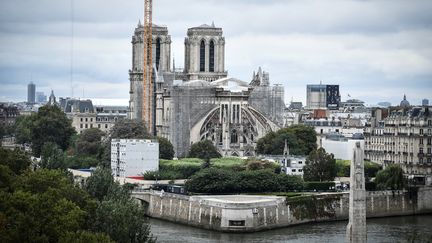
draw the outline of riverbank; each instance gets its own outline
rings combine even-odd
[[[340,193],[320,194],[287,199],[283,197],[271,196],[232,195],[228,196],[189,196],[153,191],[141,193],[137,192],[132,195],[148,206],[147,211],[148,216],[207,229],[226,232],[249,232],[265,230],[313,222],[317,222],[343,220],[348,218],[349,193]],[[432,213],[432,188],[427,187],[412,191],[383,191],[367,192],[367,218]]]

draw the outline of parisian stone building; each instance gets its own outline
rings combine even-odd
[[[156,134],[169,139],[173,145],[177,157],[184,157],[188,155],[191,144],[207,139],[213,142],[223,156],[255,156],[256,141],[268,132],[277,130],[283,125],[284,95],[284,86],[270,84],[269,74],[259,69],[249,82],[230,77],[225,69],[225,40],[223,35],[222,28],[204,24],[197,27],[189,28],[185,40],[185,68],[170,67],[170,46],[171,42],[167,27],[153,26],[153,68],[155,88],[155,115]],[[130,108],[128,118],[137,119],[141,118],[142,94],[142,42],[143,26],[139,23],[132,38],[133,53],[132,68],[129,72],[130,76]]]
[[[379,109],[375,110],[373,118],[366,125],[364,134],[365,138],[365,158],[371,161],[379,163],[384,166],[392,164],[399,164],[409,178],[414,179],[421,184],[432,185],[432,106],[427,107],[401,108],[388,111],[387,109]]]

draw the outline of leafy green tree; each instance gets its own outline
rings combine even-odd
[[[98,166],[100,162],[96,157],[92,156],[70,156],[66,158],[66,163],[68,168],[75,169],[85,168],[96,167]]]
[[[32,139],[31,132],[34,120],[36,115],[34,114],[33,114],[29,116],[20,116],[16,119],[15,124],[15,128],[14,128],[16,143],[20,144],[31,143]]]
[[[10,191],[15,175],[9,167],[5,165],[1,164],[0,165],[0,190]]]
[[[91,213],[96,207],[95,201],[90,198],[82,189],[75,187],[62,171],[41,169],[36,171],[27,171],[23,174],[15,178],[13,189],[11,193],[0,192],[0,208],[2,209],[0,215],[0,242],[59,242],[59,237],[68,232],[74,232],[85,227]]]
[[[81,156],[95,156],[100,152],[102,144],[101,145],[101,140],[104,133],[100,130],[96,128],[91,128],[83,131],[83,133],[78,136],[78,138],[75,143],[76,147],[76,153]]]
[[[336,161],[334,158],[333,154],[328,154],[322,147],[317,150],[313,150],[309,155],[306,160],[304,168],[304,173],[303,177],[305,181],[333,181],[335,177],[337,172],[336,167]]]
[[[388,165],[384,170],[379,171],[376,176],[375,181],[377,189],[382,190],[398,190],[403,188],[404,186],[404,179],[403,172],[402,168],[398,165]]]
[[[284,146],[286,140],[290,150],[290,154],[299,155],[305,155],[310,153],[314,149],[316,149],[316,133],[312,127],[303,125],[294,125],[287,128],[283,128],[275,132],[270,132],[261,138],[257,142],[257,153],[262,154],[268,154],[279,155],[283,153]]]
[[[43,145],[41,152],[41,162],[40,164],[41,168],[50,169],[66,169],[67,167],[66,161],[66,157],[63,151],[58,146],[58,145],[52,142],[48,142]]]
[[[36,157],[39,157],[44,143],[51,142],[56,143],[62,150],[66,150],[68,148],[71,136],[75,133],[74,129],[71,125],[71,121],[67,118],[65,113],[61,111],[59,107],[51,105],[47,105],[40,107],[38,112],[35,116],[31,128],[31,139],[33,152]]]
[[[0,242],[57,242],[60,235],[68,231],[75,231],[81,228],[84,222],[85,212],[72,202],[58,196],[56,191],[49,190],[45,192],[37,194],[33,194],[29,192],[21,191],[17,191],[11,194],[3,194],[0,203],[0,209],[2,207],[4,224],[0,228]]]
[[[243,171],[238,174],[238,180],[236,184],[238,188],[237,191],[240,192],[267,192],[278,191],[279,187],[277,180],[276,181],[277,175],[271,170],[253,170],[251,171]]]
[[[145,216],[145,212],[143,207],[135,203],[128,197],[114,197],[107,200],[103,200],[98,207],[95,214],[93,228],[94,231],[105,232],[114,240],[118,242],[129,242],[133,243],[138,242],[154,242],[154,239],[150,231],[150,226]]]
[[[150,232],[150,227],[146,219],[144,208],[137,204],[131,199],[128,187],[121,186],[113,180],[113,178],[109,170],[98,168],[87,180],[85,187],[88,192],[99,200],[99,204],[91,221],[91,228],[93,231],[104,232],[110,236],[114,240],[118,242],[153,242],[153,238]]]
[[[281,169],[280,165],[276,163],[271,162],[267,160],[263,160],[265,161],[255,158],[249,158],[246,162],[246,170],[259,170],[268,169],[272,170],[276,173],[280,173]]]
[[[221,155],[211,141],[207,140],[202,140],[202,141],[192,144],[190,149],[189,156],[189,157],[194,158],[208,159],[213,158],[218,158],[222,157]]]
[[[282,192],[293,191],[297,191],[302,190],[304,186],[304,182],[301,176],[292,176],[284,174],[279,174],[276,179],[279,186],[279,190],[277,190]]]
[[[0,164],[3,165],[7,166],[10,170],[16,174],[20,174],[29,168],[31,161],[28,155],[24,152],[18,149],[12,150],[5,149],[0,147]]]
[[[110,189],[113,185],[114,183],[114,179],[109,169],[99,168],[93,172],[93,173],[87,180],[85,186],[86,191],[91,195],[96,198],[100,201],[102,201],[107,194]]]
[[[238,191],[235,182],[237,181],[235,177],[237,175],[233,171],[214,168],[209,168],[200,171],[191,177],[191,179],[187,180],[185,184],[186,189],[189,191],[201,193],[230,193]]]
[[[159,155],[160,159],[172,160],[174,156],[174,150],[173,146],[169,140],[165,138],[161,137],[157,137],[159,144]]]
[[[67,232],[60,236],[59,242],[66,243],[112,243],[116,242],[112,240],[109,236],[104,233],[98,233],[86,231],[79,231],[75,232]]]
[[[133,138],[136,139],[140,139],[149,138],[150,136],[143,122],[136,120],[124,119],[120,119],[122,120],[118,120],[111,130],[109,134],[109,137],[115,139],[129,139]]]

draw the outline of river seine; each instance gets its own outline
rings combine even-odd
[[[223,233],[201,229],[154,219],[150,219],[152,234],[156,236],[158,242],[197,242],[201,243],[214,242],[305,242],[309,243],[316,242],[344,242],[347,221],[342,221],[321,223],[307,224],[253,233],[244,233],[240,234],[230,233]],[[368,242],[432,242],[432,215],[392,217],[385,218],[371,219],[367,219],[367,230]]]

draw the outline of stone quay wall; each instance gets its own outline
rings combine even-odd
[[[151,217],[212,230],[231,232],[249,232],[277,228],[306,223],[348,219],[349,193],[332,193],[289,199],[284,197],[268,196],[231,195],[221,196],[189,196],[153,191],[149,192],[134,192],[132,196],[147,206],[147,215]],[[432,213],[432,187],[427,188],[421,188],[417,191],[381,191],[367,192],[366,206],[367,218],[410,215]]]

